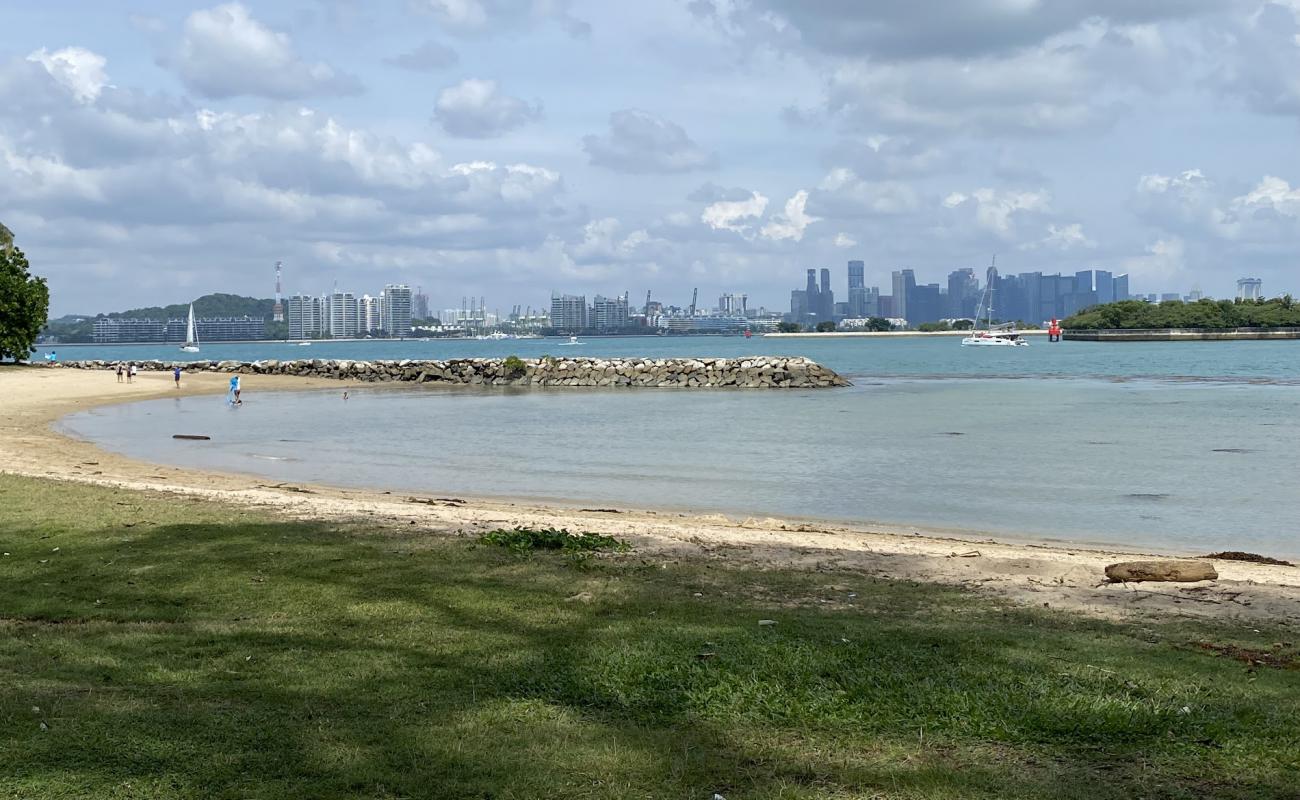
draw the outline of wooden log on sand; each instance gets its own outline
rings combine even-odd
[[[1110,582],[1144,582],[1148,581],[1167,582],[1192,582],[1217,579],[1218,575],[1213,565],[1204,562],[1173,560],[1160,560],[1156,561],[1144,561],[1122,562],[1106,566],[1105,573]]]
[[[182,440],[202,440],[204,441],[212,439],[207,435],[177,434],[173,434],[172,438]]]

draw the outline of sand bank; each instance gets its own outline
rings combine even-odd
[[[1106,616],[1170,614],[1300,625],[1300,568],[1216,560],[1220,580],[1193,584],[1102,584],[1105,565],[1134,557],[1134,553],[1055,543],[1036,544],[868,526],[847,526],[795,520],[729,518],[721,515],[696,516],[631,509],[570,509],[475,499],[279,484],[258,477],[161,466],[118,456],[52,430],[51,424],[64,415],[101,405],[179,395],[220,394],[226,390],[227,375],[187,374],[178,393],[168,373],[141,373],[132,384],[118,384],[113,373],[40,367],[0,367],[0,471],[135,490],[178,493],[261,507],[295,518],[354,519],[412,524],[434,535],[516,526],[559,527],[612,534],[631,540],[640,557],[720,561],[759,568],[801,568],[829,573],[846,572],[970,587],[1015,603],[1073,609]],[[267,375],[243,376],[244,391],[252,398],[266,391],[315,389],[340,391],[349,385],[336,380]]]

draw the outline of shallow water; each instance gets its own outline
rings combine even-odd
[[[1286,556],[1300,555],[1291,522],[1300,514],[1293,450],[1300,424],[1300,385],[1256,382],[1261,375],[1214,376],[1216,380],[1045,378],[1067,373],[1072,350],[1106,349],[1122,361],[1139,353],[1130,345],[1021,348],[1028,358],[982,352],[930,364],[927,378],[886,377],[932,341],[848,343],[859,363],[853,389],[815,391],[514,389],[483,390],[413,387],[353,390],[347,402],[339,392],[258,393],[250,377],[245,405],[235,410],[213,397],[178,398],[97,409],[66,418],[64,429],[121,453],[149,460],[263,475],[272,478],[435,494],[522,498],[594,505],[869,521],[1192,552],[1234,548]],[[1031,364],[1039,378],[934,378],[945,365],[1028,372]],[[1173,358],[1187,358],[1189,344],[1154,345]],[[171,433],[209,433],[212,442],[173,441]],[[863,375],[863,350],[877,357],[878,375]],[[944,347],[965,353],[950,339]]]

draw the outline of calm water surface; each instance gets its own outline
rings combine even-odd
[[[1195,552],[1228,548],[1300,557],[1292,522],[1300,513],[1300,494],[1293,454],[1300,423],[1300,342],[1102,344],[1041,342],[1009,352],[964,350],[952,339],[810,341],[714,338],[657,340],[593,339],[583,348],[555,348],[555,342],[349,343],[351,350],[424,347],[437,352],[348,353],[344,357],[428,357],[575,352],[594,355],[736,355],[753,352],[806,354],[854,378],[854,388],[822,391],[480,390],[413,387],[354,390],[346,403],[339,392],[258,393],[255,376],[246,377],[247,404],[235,410],[212,397],[172,399],[98,409],[66,418],[65,429],[118,452],[150,460],[263,475],[270,478],[429,493],[523,498],[570,503],[880,522]],[[174,442],[177,432],[212,434],[212,442]],[[261,348],[231,357],[274,357]]]

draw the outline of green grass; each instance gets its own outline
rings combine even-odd
[[[539,552],[525,559],[472,538],[436,538],[402,529],[294,522],[219,504],[0,476],[0,589],[0,797],[29,798],[552,798],[877,798],[1296,798],[1300,782],[1300,670],[1255,668],[1197,643],[1279,652],[1276,662],[1294,665],[1294,631],[1194,625],[1185,621],[1116,625],[1049,610],[1010,608],[957,590],[855,575],[746,570],[621,554],[592,556],[576,565],[561,552]]]

